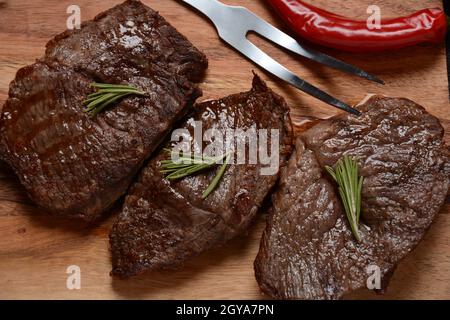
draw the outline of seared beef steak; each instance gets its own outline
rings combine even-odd
[[[152,159],[141,174],[137,183],[133,185],[126,199],[123,210],[113,228],[110,237],[114,275],[128,277],[149,270],[165,269],[177,267],[187,259],[209,248],[222,244],[236,235],[244,231],[252,220],[261,204],[278,179],[278,174],[264,176],[260,174],[261,165],[230,165],[218,187],[209,197],[203,200],[202,195],[215,174],[215,170],[184,178],[178,181],[168,182],[160,172],[160,161],[168,156],[163,152]],[[215,129],[224,134],[228,129],[239,129],[246,130],[254,126],[258,129],[278,129],[280,133],[280,161],[284,162],[291,150],[291,128],[288,108],[283,99],[272,92],[256,75],[251,91],[230,96],[220,100],[207,102],[197,105],[194,114],[185,121],[182,127],[188,129],[192,135],[194,121],[202,121],[203,132],[209,129]]]
[[[429,114],[421,107],[409,100],[378,97],[373,97],[359,108],[364,114],[359,118],[348,115],[340,115],[324,121],[307,131],[297,140],[296,149],[287,166],[282,170],[279,189],[273,197],[273,214],[269,217],[255,264],[256,278],[262,290],[273,297],[285,299],[336,299],[351,291],[365,286],[370,273],[367,269],[370,265],[379,266],[382,276],[382,283],[385,287],[396,266],[419,242],[445,201],[450,181],[448,150],[443,143],[443,130],[438,120]],[[344,154],[358,158],[361,173],[365,178],[362,194],[361,243],[356,241],[351,231],[334,184],[323,169],[325,165],[333,166]]]
[[[144,5],[140,1],[128,0],[122,4],[99,14],[94,20],[83,23],[80,30],[74,29],[58,35],[47,44],[46,57],[72,67],[78,71],[85,72],[104,82],[121,82],[131,78],[152,78],[155,85],[164,85],[164,80],[170,75],[174,74],[186,77],[190,81],[199,80],[207,66],[206,57],[194,47],[190,42],[155,11]],[[185,78],[176,79],[182,84]],[[160,76],[163,83],[158,82]]]
[[[31,197],[39,206],[60,216],[79,217],[89,221],[96,219],[124,193],[144,161],[160,143],[176,121],[184,115],[190,105],[201,93],[192,82],[207,68],[206,58],[158,14],[138,1],[127,1],[122,4],[99,15],[92,21],[83,24],[80,30],[67,31],[48,43],[46,56],[36,63],[20,70],[10,87],[9,98],[5,104],[0,122],[0,147],[1,157],[12,166]],[[146,97],[129,96],[92,119],[84,112],[83,101],[92,90],[89,84],[95,81],[117,84],[129,84],[146,92]]]

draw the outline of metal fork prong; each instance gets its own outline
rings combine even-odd
[[[299,89],[330,105],[355,115],[360,115],[360,112],[347,104],[333,97],[327,93],[312,85],[299,77],[276,61],[248,40],[245,38],[238,42],[225,40],[248,58],[272,74],[284,80]]]
[[[384,85],[384,81],[373,75],[361,69],[323,53],[314,50],[300,44],[300,43],[290,36],[273,26],[269,23],[255,14],[248,12],[253,16],[254,22],[248,22],[251,26],[252,31],[262,36],[268,40],[292,52],[317,62],[341,71],[352,74]]]

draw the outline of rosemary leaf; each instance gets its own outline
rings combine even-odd
[[[202,199],[206,199],[216,188],[218,185],[224,174],[228,164],[230,160],[230,156],[227,156],[226,160],[225,161],[220,168],[211,183],[208,187],[204,192],[202,196]]]
[[[193,165],[186,167],[182,168],[167,176],[166,178],[170,180],[175,180],[183,178],[200,172],[211,167],[213,165],[207,164],[195,164],[197,165]]]
[[[145,93],[136,88],[130,86],[124,85],[105,84],[97,83],[92,83],[91,86],[97,89],[97,91],[89,95],[83,104],[86,105],[85,112],[89,113],[91,117],[95,116],[105,108],[110,105],[123,98],[129,95],[135,94],[136,95],[145,95]]]
[[[348,156],[344,156],[337,162],[335,170],[328,166],[324,167],[337,183],[339,188],[339,192],[352,232],[359,243],[361,240],[359,232],[359,225],[361,209],[361,195],[364,178],[360,176],[357,162],[352,158]]]
[[[210,184],[203,194],[202,198],[204,199],[209,196],[219,183],[229,162],[230,158],[228,154],[216,157],[203,157],[196,155],[189,157],[181,157],[175,162],[171,159],[163,160],[159,162],[161,167],[160,172],[166,175],[166,179],[171,180],[176,180],[202,172],[217,165],[220,160],[226,159],[220,168]],[[171,157],[175,154],[169,149],[165,149],[169,156]]]
[[[126,93],[125,93],[123,94],[115,95],[111,97],[99,104],[97,104],[91,109],[89,111],[91,115],[91,116],[95,116],[99,113],[105,108],[111,104],[124,97],[130,94]]]

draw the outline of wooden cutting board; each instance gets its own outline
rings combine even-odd
[[[248,233],[217,249],[212,250],[188,262],[182,271],[147,274],[127,281],[115,280],[108,275],[111,268],[108,244],[108,232],[113,216],[94,227],[87,227],[80,223],[52,218],[33,206],[11,171],[3,163],[0,167],[0,299],[98,299],[103,298],[124,299],[258,299],[262,298],[253,274],[253,261],[257,252],[264,221],[262,215]],[[428,111],[440,118],[447,131],[446,140],[450,142],[450,110],[448,97],[444,46],[420,46],[391,53],[366,55],[352,55],[330,50],[326,52],[378,75],[386,81],[386,86],[379,86],[335,71],[286,53],[257,38],[251,38],[268,53],[306,79],[347,102],[356,103],[368,93],[407,97],[426,107]],[[219,40],[212,26],[202,17],[175,0],[145,0],[147,4],[158,11],[209,57],[210,67],[202,86],[204,93],[203,99],[216,98],[249,89],[253,70],[261,74],[268,84],[287,99],[295,121],[306,115],[325,117],[335,114],[335,110],[284,84],[257,68]],[[53,36],[66,28],[67,8],[74,1],[46,0],[0,0],[0,106],[6,100],[9,84],[18,69],[32,62],[43,55],[45,43]],[[447,203],[419,246],[400,265],[393,278],[387,294],[381,297],[364,289],[347,297],[354,299],[450,299],[450,207]],[[372,3],[380,6],[384,18],[407,14],[424,7],[434,7],[443,5],[440,0],[346,0],[314,0],[317,5],[348,16],[365,19],[367,6]],[[231,0],[226,3],[246,6],[280,28],[284,27],[263,0]],[[92,18],[98,13],[120,2],[120,0],[96,1],[77,0],[84,21]],[[71,264],[81,267],[81,290],[66,289],[67,269]]]

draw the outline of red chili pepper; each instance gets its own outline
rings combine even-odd
[[[445,13],[440,9],[423,9],[409,16],[381,21],[381,29],[369,29],[366,21],[357,21],[328,12],[298,0],[268,0],[290,27],[294,31],[303,38],[321,45],[349,52],[373,52],[397,49],[426,42],[431,43],[441,43],[445,37],[447,29],[447,21]]]

